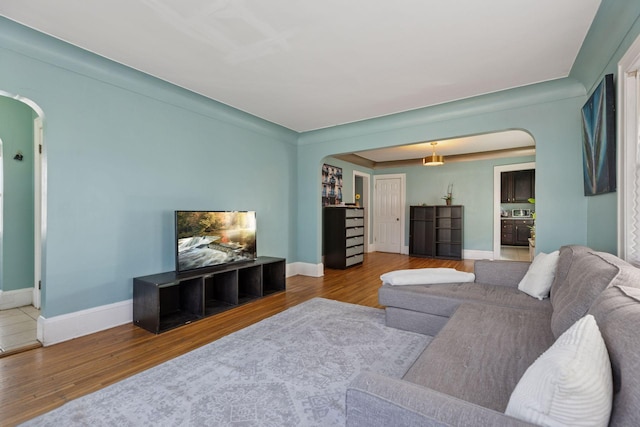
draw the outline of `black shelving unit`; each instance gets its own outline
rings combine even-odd
[[[435,206],[410,206],[410,225],[409,248],[409,253],[411,256],[432,257],[435,255],[434,239],[435,225]]]
[[[262,264],[262,295],[265,296],[285,290],[285,285],[284,278],[286,274],[286,264],[283,259],[282,262],[271,262]]]
[[[184,275],[178,275],[174,272],[170,272],[133,278],[133,320],[136,325],[157,334],[227,310],[251,301],[286,289],[285,269],[286,271],[286,260],[281,258],[258,257],[255,261],[221,267],[213,271],[200,272]]]
[[[457,205],[455,206],[436,206],[435,233],[435,257],[449,259],[463,259],[463,206]]]
[[[199,291],[203,281],[199,278],[185,280],[180,286],[159,286],[157,290],[157,300],[159,301],[158,328],[168,330],[180,325],[189,323],[198,319],[202,318],[202,312],[200,307],[202,306],[202,295]]]
[[[446,259],[463,259],[463,206],[459,205],[451,206],[410,206],[410,221],[409,254],[413,256],[430,257]]]
[[[224,271],[210,275],[204,279],[204,302],[205,300],[204,312],[205,316],[216,314],[239,304],[238,287],[238,270],[233,270],[229,271]]]

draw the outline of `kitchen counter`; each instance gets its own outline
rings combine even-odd
[[[500,217],[501,220],[533,220],[533,218],[531,217]]]

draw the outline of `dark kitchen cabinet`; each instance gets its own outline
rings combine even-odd
[[[530,236],[531,227],[533,226],[534,222],[533,220],[516,220],[512,221],[515,222],[514,227],[515,228],[514,233],[515,242],[513,243],[517,246],[528,246],[529,243],[528,240]]]
[[[507,245],[509,246],[514,245],[513,225],[513,221],[509,220],[501,220],[501,245]]]
[[[510,220],[501,220],[501,245],[516,246],[528,246],[528,239],[530,236],[531,227],[535,224],[533,220],[516,220],[512,219]]]
[[[501,172],[501,203],[527,203],[529,198],[535,198],[535,172],[534,168],[529,170],[525,170],[505,172]]]

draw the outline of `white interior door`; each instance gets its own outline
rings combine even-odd
[[[382,252],[401,253],[404,245],[404,175],[374,176],[375,186],[374,215],[374,237],[376,250]]]

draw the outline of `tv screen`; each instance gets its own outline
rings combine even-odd
[[[176,242],[176,270],[178,274],[193,270],[215,267],[231,263],[251,261],[256,258],[256,215],[254,211],[175,211]]]

